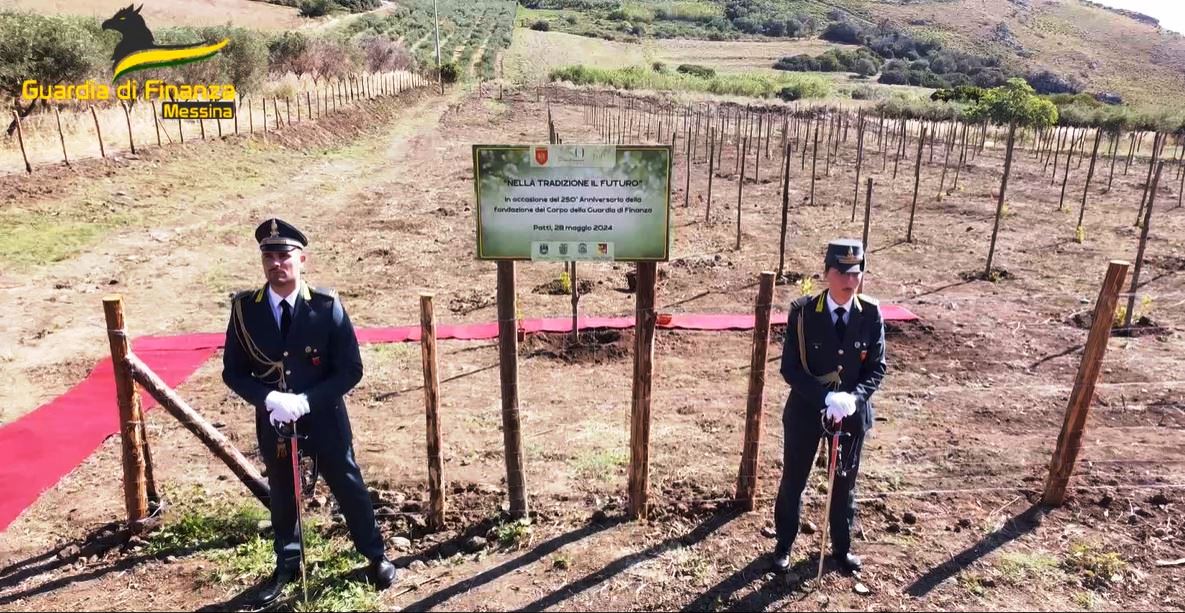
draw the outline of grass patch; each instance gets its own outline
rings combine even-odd
[[[94,243],[110,228],[107,224],[79,221],[67,221],[44,215],[24,213],[17,215],[9,215],[0,220],[0,259],[11,264],[33,266],[48,264],[68,259]]]
[[[1083,543],[1073,543],[1070,547],[1069,555],[1065,559],[1062,565],[1068,571],[1080,577],[1086,587],[1101,589],[1122,581],[1127,564],[1117,552],[1103,551],[1096,547]]]
[[[491,528],[489,534],[502,548],[517,548],[526,544],[529,540],[531,533],[531,525],[529,520],[525,519],[510,521],[501,520]]]
[[[996,562],[996,566],[1004,580],[1013,584],[1019,584],[1037,579],[1048,578],[1061,573],[1059,561],[1056,557],[1047,554],[1032,552],[1005,552],[1000,555]]]
[[[406,343],[388,343],[373,345],[368,348],[374,359],[378,363],[403,367],[410,367],[414,362],[417,366],[421,359],[421,350],[418,344]]]
[[[298,580],[286,588],[284,598],[291,607],[298,611],[377,611],[380,607],[378,594],[372,585],[358,580],[356,569],[366,562],[356,551],[348,539],[327,537],[325,524],[306,520],[305,527],[306,563],[308,601],[304,601],[304,591]],[[275,557],[272,539],[257,535],[231,550],[217,552],[212,556],[215,567],[206,578],[211,582],[242,589],[266,579],[275,569]]]
[[[586,480],[591,479],[601,481],[606,481],[619,473],[621,468],[625,466],[629,456],[624,450],[616,449],[599,449],[588,453],[580,455],[573,459],[571,464],[581,479]]]
[[[1095,593],[1087,591],[1082,591],[1074,593],[1073,602],[1080,608],[1086,610],[1093,610],[1100,605],[1100,599]]]
[[[259,521],[269,518],[268,511],[253,501],[236,505],[226,502],[207,502],[199,498],[197,504],[180,508],[180,514],[168,519],[163,527],[148,536],[146,549],[149,554],[154,555],[191,550],[200,550],[249,542],[257,537]]]
[[[960,573],[957,579],[958,585],[971,594],[978,597],[984,596],[987,591],[980,578],[976,575],[965,573]]]
[[[214,567],[200,579],[204,584],[221,586],[230,590],[241,590],[261,582],[273,573],[276,561],[271,534],[260,535],[259,522],[269,517],[268,511],[254,502],[209,501],[198,490],[185,495],[168,497],[187,502],[176,507],[162,528],[148,535],[146,551],[154,555],[213,549],[205,554]],[[343,537],[327,537],[329,526],[306,517],[305,534],[308,599],[305,603],[299,580],[289,586],[285,593],[286,604],[299,611],[375,611],[380,609],[378,594],[370,584],[359,580],[356,569],[366,562],[355,550],[351,542]]]
[[[765,98],[775,97],[787,91],[793,94],[793,99],[806,98],[826,98],[832,89],[828,81],[817,76],[796,74],[774,75],[755,73],[735,73],[704,76],[674,72],[658,72],[649,67],[634,66],[616,69],[605,69],[579,65],[573,65],[554,70],[549,75],[550,81],[565,81],[578,85],[600,85],[629,90],[681,91]]]
[[[689,582],[694,585],[705,585],[706,581],[712,570],[712,565],[707,558],[694,549],[684,546],[673,551],[670,557],[671,567],[671,576],[682,582]]]

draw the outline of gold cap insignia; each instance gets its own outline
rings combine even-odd
[[[850,245],[846,255],[841,255],[837,258],[840,264],[847,265],[861,264],[862,258],[854,254],[854,248]]]

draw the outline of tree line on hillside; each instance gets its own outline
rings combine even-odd
[[[877,82],[890,85],[909,85],[933,88],[955,88],[972,86],[991,89],[1003,85],[1009,77],[1022,75],[1008,74],[997,57],[975,55],[946,48],[940,41],[916,36],[894,28],[884,21],[872,27],[858,23],[842,11],[832,10],[828,16],[830,20],[820,36],[827,41],[860,46],[855,50],[833,49],[817,56],[803,54],[781,58],[774,65],[775,69],[796,71],[851,72],[867,77],[880,73]],[[1082,91],[1082,84],[1043,69],[1023,76],[1038,94],[1076,94]]]
[[[369,11],[379,8],[381,4],[381,0],[262,0],[269,3],[298,8],[302,16],[309,17],[320,17],[335,11],[344,11],[353,13]]]

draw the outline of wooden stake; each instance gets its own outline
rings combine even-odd
[[[1096,130],[1096,138],[1093,146],[1091,158],[1081,203],[1080,208],[1080,212],[1076,228],[1081,228],[1083,223],[1085,209],[1091,181],[1093,176],[1097,154],[1099,147],[1103,130],[1100,128]]]
[[[1155,192],[1158,186],[1163,168],[1165,162],[1161,161],[1157,163],[1155,176],[1151,185],[1151,191],[1145,209],[1137,255],[1129,295],[1124,327],[1128,327],[1132,325],[1137,291],[1139,287],[1139,280],[1142,269],[1146,245],[1148,237]]]
[[[571,295],[572,318],[571,341],[573,345],[580,345],[578,321],[578,311],[580,297],[579,284],[577,274],[577,262],[573,261],[571,264],[571,273],[570,277]]]
[[[871,176],[866,179],[866,204],[864,214],[864,219],[862,239],[863,251],[865,255],[865,259],[867,259],[867,255],[870,250],[869,245],[869,235],[873,185],[873,180]]]
[[[1066,188],[1068,181],[1068,176],[1070,169],[1070,156],[1073,152],[1073,146],[1072,144],[1064,166],[1063,181],[1060,194],[1058,211],[1064,210],[1064,201]]]
[[[710,223],[710,211],[712,200],[712,194],[713,180],[715,172],[716,127],[709,128],[709,154],[708,159],[709,165],[708,174],[707,197],[705,216],[705,223]]]
[[[499,355],[501,384],[502,416],[508,492],[510,500],[510,515],[515,518],[525,518],[529,513],[523,456],[518,395],[518,363],[517,325],[515,286],[515,263],[511,261],[498,261],[497,266],[497,308],[499,323]]]
[[[853,202],[851,216],[851,221],[854,221],[858,197],[861,170],[863,158],[864,144],[864,120],[862,115],[857,126],[857,136],[858,146],[856,166],[856,174],[853,197]]]
[[[743,155],[742,158],[740,178],[738,182],[737,211],[736,238],[735,250],[740,250],[741,246],[741,222],[742,200],[742,195],[746,169],[747,155]],[[744,145],[744,150],[747,151],[749,143],[747,136]]]
[[[136,154],[136,152],[130,120],[130,112],[127,104],[122,102],[119,104],[123,110],[125,115],[125,119],[128,131],[129,147],[132,154]]]
[[[1130,135],[1129,152],[1128,152],[1124,169],[1124,176],[1127,176],[1137,145],[1137,133],[1133,131]],[[1141,133],[1139,137],[1141,141],[1143,137]]]
[[[685,208],[689,207],[690,181],[690,176],[692,168],[693,142],[694,136],[692,132],[690,117],[687,124],[687,132],[685,158]]]
[[[926,132],[927,128],[923,125],[921,128],[921,132],[918,144],[918,153],[915,168],[915,183],[910,213],[910,218],[907,233],[907,242],[913,243],[912,235],[918,194],[920,183],[920,168],[922,161],[923,148],[926,138]]]
[[[757,140],[755,150],[754,183],[760,183],[760,170],[761,150],[762,146],[761,142],[764,117],[764,113],[758,114],[757,129]]]
[[[651,401],[656,314],[654,309],[656,294],[656,262],[639,262],[636,269],[637,273],[635,343],[631,412],[628,513],[631,519],[645,519],[647,514],[649,475],[649,445]]]
[[[54,110],[60,142],[63,154],[64,163],[68,166],[70,166],[70,164],[64,140],[64,136],[61,125],[60,114],[57,107],[55,105]],[[159,129],[158,131],[158,145],[159,143]]]
[[[785,249],[788,209],[789,197],[788,193],[790,164],[792,156],[792,144],[786,142],[785,146],[782,194],[782,204],[781,219],[779,241],[779,260],[777,273],[780,280],[784,272]]]
[[[99,123],[96,112],[93,105],[90,108],[96,131],[97,138],[99,145],[102,158],[106,158],[104,146]]]
[[[962,166],[966,163],[967,145],[967,140],[968,124],[962,124],[961,147],[961,151],[951,189],[946,193],[950,194],[958,190],[958,183]]]
[[[140,385],[167,411],[219,458],[262,504],[269,506],[270,490],[267,482],[255,467],[233,444],[225,435],[207,421],[148,367],[133,354],[127,354],[127,366],[133,379]]]
[[[817,152],[819,141],[819,127],[820,121],[816,121],[815,124],[814,138],[812,154],[811,177],[810,188],[809,205],[814,207],[814,199],[816,178],[817,162]]]
[[[1151,156],[1149,163],[1148,175],[1144,183],[1144,188],[1139,211],[1138,211],[1135,224],[1138,226],[1141,218],[1143,214],[1144,206],[1148,199],[1150,193],[1149,189],[1153,171],[1158,162],[1160,150],[1163,148],[1163,141],[1160,133],[1155,131]],[[1137,270],[1140,264],[1137,261]]]
[[[991,270],[1001,217],[1005,200],[1007,184],[1010,173],[1015,139],[1016,123],[1010,123],[1006,147],[1005,165],[998,200],[994,224],[984,276],[985,280],[991,278]]]
[[[426,442],[428,466],[429,505],[426,520],[429,530],[438,531],[444,528],[445,499],[442,466],[442,447],[439,411],[440,407],[439,386],[439,378],[437,366],[436,331],[432,294],[420,293],[420,300],[422,366],[423,370],[426,418]]]
[[[21,119],[18,111],[14,110],[13,112],[14,120],[16,125],[19,145],[26,170],[27,173],[32,174],[32,168],[27,156],[23,140],[23,131],[21,123]]]
[[[140,401],[126,359],[131,351],[124,325],[122,296],[111,295],[103,298],[103,303],[113,367],[119,413],[123,472],[124,500],[129,524],[135,524],[148,516],[145,468],[142,439],[143,423]]]
[[[1119,292],[1130,263],[1122,261],[1111,261],[1097,299],[1091,328],[1080,364],[1051,463],[1042,499],[1043,505],[1058,506],[1064,504],[1067,485],[1081,447],[1081,441],[1087,417],[1110,334]]]
[[[941,200],[943,189],[945,186],[945,180],[949,167],[950,155],[954,145],[957,130],[952,127],[945,140],[946,145],[946,149],[944,157],[943,170],[940,181],[940,185],[936,199]]]
[[[775,272],[761,272],[755,308],[755,323],[750,363],[744,439],[735,496],[743,511],[754,511],[754,502],[757,492],[758,462],[761,434],[770,324],[770,314],[775,278]]]

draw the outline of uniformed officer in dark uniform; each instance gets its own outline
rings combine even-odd
[[[271,492],[270,507],[277,561],[274,576],[261,586],[255,604],[269,604],[280,595],[284,587],[298,576],[301,551],[289,440],[278,434],[277,427],[295,425],[301,450],[313,458],[338,502],[358,551],[370,561],[370,578],[380,590],[390,586],[395,577],[395,567],[387,559],[369,495],[353,453],[351,429],[343,397],[362,379],[363,367],[354,328],[335,292],[310,288],[301,278],[308,240],[298,229],[274,217],[260,224],[254,233],[260,248],[267,284],[259,289],[242,292],[234,297],[225,343],[223,379],[227,386],[255,407],[256,436],[266,467]]]
[[[773,564],[776,570],[787,570],[792,546],[799,529],[802,495],[821,438],[840,428],[840,448],[829,516],[833,557],[843,570],[854,572],[861,568],[861,560],[851,552],[851,529],[855,514],[855,484],[864,436],[873,423],[872,397],[886,372],[883,321],[877,300],[858,294],[865,265],[862,243],[854,240],[833,240],[828,246],[825,259],[826,292],[796,299],[791,305],[785,336],[781,373],[792,389],[783,413],[784,439],[784,469],[775,506],[776,543]]]

